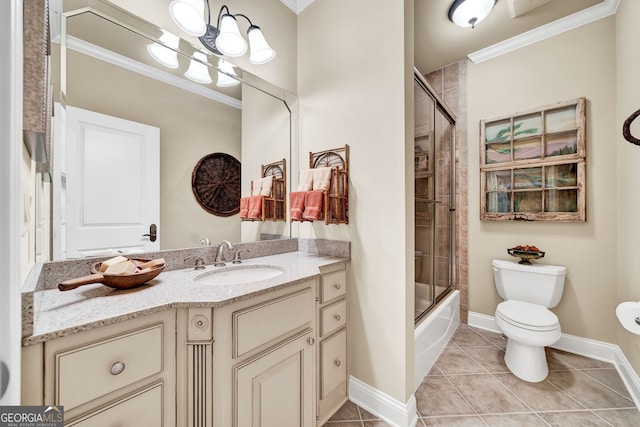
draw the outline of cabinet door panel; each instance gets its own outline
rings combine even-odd
[[[272,341],[290,334],[297,329],[302,329],[313,320],[314,296],[310,287],[295,293],[271,300],[234,312],[233,317],[234,358],[239,357],[255,349]]]
[[[320,354],[320,366],[321,370],[320,377],[321,384],[320,391],[320,398],[323,399],[337,387],[346,380],[347,371],[346,348],[346,329],[321,343]]]
[[[235,383],[235,409],[234,426],[271,427],[288,427],[313,426],[315,422],[313,411],[313,356],[314,347],[306,341],[312,336],[310,330],[296,338],[239,366],[234,369]]]
[[[163,419],[163,384],[159,383],[134,395],[123,399],[80,418],[65,425],[71,427],[159,427],[164,426]]]
[[[56,374],[57,378],[56,403],[65,406],[66,411],[100,396],[105,395],[118,389],[163,371],[163,325],[159,324],[148,329],[131,333],[109,340],[102,341],[56,354]]]
[[[346,272],[347,271],[343,270],[332,273],[327,274],[322,277],[322,283],[321,304],[346,294],[346,287],[347,279]]]
[[[339,302],[326,307],[322,308],[320,318],[321,319],[320,330],[321,336],[323,337],[344,326],[346,322],[347,305],[345,300]]]

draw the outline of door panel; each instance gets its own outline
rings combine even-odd
[[[73,107],[67,107],[66,181],[67,253],[68,258],[96,255],[111,250],[119,250],[125,253],[132,251],[153,251],[160,249],[159,238],[152,242],[148,236],[151,224],[156,224],[159,230],[159,129],[154,127]]]
[[[314,347],[306,342],[310,335],[307,333],[235,369],[236,394],[235,399],[235,426],[270,427],[310,427],[316,424],[313,415],[313,379],[314,373],[312,361]]]

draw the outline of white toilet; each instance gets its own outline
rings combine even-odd
[[[505,363],[512,373],[523,380],[531,382],[539,382],[545,379],[549,372],[544,347],[554,344],[560,339],[561,331],[557,316],[548,309],[557,306],[563,294],[566,267],[540,264],[524,265],[514,261],[492,260],[495,283],[498,293],[505,300],[496,307],[495,318],[498,327],[508,339],[505,357]]]

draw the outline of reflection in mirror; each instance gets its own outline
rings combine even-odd
[[[60,76],[54,80],[55,124],[59,130],[54,137],[53,231],[53,259],[101,254],[111,250],[127,251],[186,248],[210,241],[213,245],[224,239],[234,242],[245,242],[291,235],[288,222],[263,222],[241,223],[239,215],[221,217],[207,212],[197,202],[191,189],[192,172],[199,159],[214,152],[227,153],[241,161],[241,195],[248,195],[250,180],[260,177],[261,165],[290,158],[297,117],[297,101],[294,96],[208,53],[102,1],[89,0],[91,8],[65,10],[66,50],[54,45],[54,61],[58,61]],[[119,223],[134,234],[133,241],[117,241],[113,230],[107,231],[105,239],[96,232],[104,223]],[[184,77],[194,64],[200,78],[209,77],[212,83],[198,84]],[[145,126],[157,134],[157,143],[148,145],[137,125]],[[156,241],[151,245],[150,224],[156,224]],[[170,66],[164,66],[149,53],[154,52]],[[157,200],[154,196],[154,179],[158,182]],[[156,155],[158,159],[155,168],[148,164]],[[171,50],[166,47],[178,45],[179,49]],[[123,120],[114,125],[112,119]]]

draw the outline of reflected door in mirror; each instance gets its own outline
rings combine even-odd
[[[155,223],[159,231],[159,155],[160,137],[158,128],[131,121],[72,107],[67,107],[66,122],[66,179],[67,183],[65,211],[69,214],[66,219],[67,257],[71,258],[104,254],[111,250],[125,253],[155,251],[160,249],[160,238],[151,239],[149,235],[150,225]]]

